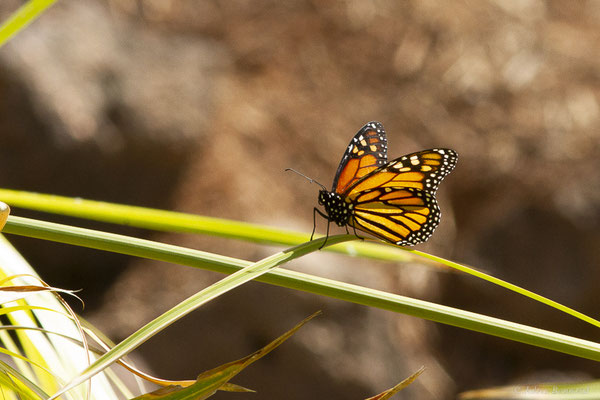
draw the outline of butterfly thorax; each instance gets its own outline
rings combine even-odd
[[[334,192],[330,192],[322,189],[319,193],[319,204],[324,206],[326,212],[329,220],[335,222],[339,226],[346,226],[352,214],[352,204],[348,203],[338,194]]]

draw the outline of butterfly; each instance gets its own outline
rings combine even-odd
[[[325,214],[315,206],[313,213],[316,228],[315,212],[328,220],[327,231],[327,238],[329,234],[329,226],[332,221],[342,227],[353,227],[356,235],[356,230],[363,231],[383,240],[402,246],[411,246],[424,242],[429,239],[440,222],[441,213],[435,197],[439,184],[456,166],[458,155],[454,150],[441,148],[425,150],[405,155],[388,162],[386,133],[381,123],[372,121],[363,126],[352,139],[343,156],[336,173],[331,192],[319,184],[324,189],[319,191],[318,202],[325,210]]]

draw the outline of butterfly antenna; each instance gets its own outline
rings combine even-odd
[[[292,171],[308,180],[311,183],[315,183],[321,187],[322,189],[327,191],[326,187],[317,181],[311,178],[310,178],[304,174],[291,168],[286,168],[285,171]]]

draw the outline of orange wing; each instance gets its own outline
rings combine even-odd
[[[387,141],[385,132],[382,125],[378,122],[369,122],[359,130],[350,143],[340,163],[334,179],[332,191],[341,194],[354,184],[361,178],[387,163]]]
[[[435,229],[439,225],[441,213],[433,194],[423,190],[414,188],[394,188],[387,187],[367,190],[356,196],[352,204],[353,208],[352,217],[348,223],[355,228],[369,233],[384,240],[403,246],[410,246],[424,242],[432,235]]]
[[[383,166],[376,169],[358,179],[352,181],[343,194],[352,200],[358,195],[370,189],[377,188],[414,188],[434,194],[443,178],[453,170],[459,157],[455,151],[448,149],[430,149],[406,155],[396,159]]]

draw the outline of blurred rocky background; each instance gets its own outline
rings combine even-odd
[[[0,186],[5,187],[184,211],[310,232],[318,188],[283,170],[291,166],[329,186],[346,145],[366,121],[380,120],[387,130],[390,158],[429,147],[452,147],[461,155],[457,169],[442,184],[438,197],[445,217],[433,238],[419,249],[469,264],[596,317],[598,313],[597,289],[600,278],[600,2],[555,0],[415,1],[123,0],[62,0],[0,51]],[[452,399],[462,390],[521,382],[591,378],[600,374],[597,363],[399,315],[256,283],[244,286],[185,318],[139,349],[137,356],[150,371],[169,379],[192,378],[204,370],[251,353],[318,308],[325,311],[285,345],[244,372],[235,382],[257,390],[259,399],[364,398],[388,388],[425,364],[427,371],[399,399]],[[117,342],[182,299],[221,278],[209,272],[11,236],[12,241],[51,285],[83,290],[87,316]],[[420,266],[359,260],[322,253],[294,262],[290,268],[454,306],[598,341],[597,330],[539,304],[466,276]],[[222,239],[164,234],[47,216],[43,218],[140,236],[256,261],[277,249]],[[5,0],[0,4],[0,17],[7,18],[23,1]],[[241,396],[223,393],[216,400]],[[39,215],[14,209],[16,215]]]

